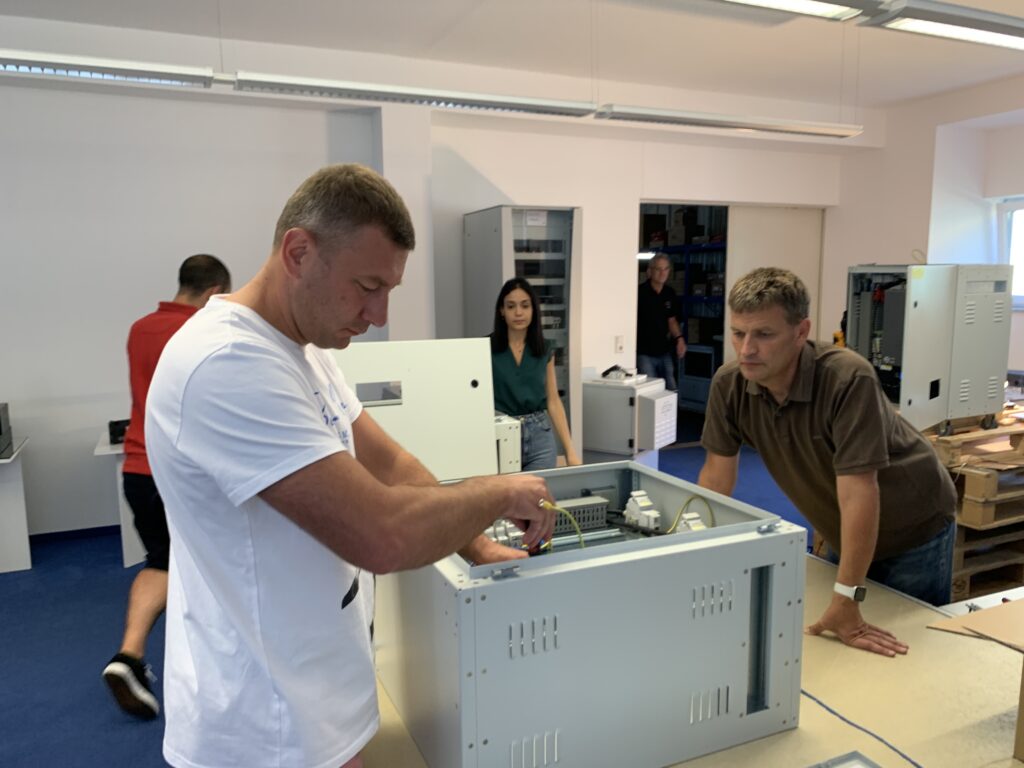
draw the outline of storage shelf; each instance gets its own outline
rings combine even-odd
[[[515,252],[514,256],[516,261],[542,261],[555,260],[564,261],[567,255],[563,253],[537,252]]]

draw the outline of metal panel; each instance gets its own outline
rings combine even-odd
[[[1003,408],[1005,382],[1008,364],[1012,300],[1011,289],[1012,267],[1008,265],[961,265],[958,272],[953,334],[953,354],[950,377],[951,389],[950,393],[949,418],[999,413]]]
[[[378,655],[382,680],[431,768],[586,767],[605,765],[657,768],[798,725],[805,536],[803,530],[763,511],[628,461],[542,472],[556,498],[573,496],[586,486],[620,506],[630,490],[643,488],[666,509],[673,509],[696,492],[708,498],[716,525],[705,531],[660,536],[565,551],[502,565],[471,566],[456,555],[397,579],[400,589],[379,594],[379,615],[391,616],[393,646]],[[437,616],[445,610],[458,613],[454,629],[449,615]],[[457,591],[454,605],[439,596]],[[425,649],[436,649],[436,663]],[[450,700],[457,686],[459,701]]]
[[[502,228],[503,208],[495,207],[466,215],[463,220],[463,264],[464,336],[485,336],[493,330],[494,303],[507,273],[503,266],[504,261],[511,263],[511,243],[508,244],[508,254],[503,254],[504,244],[500,235]]]
[[[950,265],[907,266],[907,308],[903,362],[903,375],[900,394],[900,413],[917,429],[927,428],[947,418],[949,384],[949,369],[952,352],[952,314],[956,277],[956,266]]]
[[[441,480],[497,474],[492,383],[489,341],[485,338],[467,339],[373,342],[353,344],[335,355],[349,385],[355,390],[360,383],[401,383],[401,399],[372,409],[373,418]],[[437,450],[443,436],[444,450]]]

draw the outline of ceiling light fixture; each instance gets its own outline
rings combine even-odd
[[[854,17],[864,12],[877,10],[883,0],[837,0],[833,2],[829,0],[721,0],[730,3],[746,5],[818,17],[833,20],[843,21]]]
[[[601,106],[593,116],[602,119],[654,123],[758,132],[778,133],[835,138],[850,138],[863,133],[863,125],[827,123],[729,115],[606,104]]]
[[[238,72],[235,79],[235,89],[239,91],[406,103],[442,108],[465,108],[577,117],[592,114],[597,107],[595,103],[492,95],[466,92],[438,90],[365,83]]]
[[[863,26],[879,26],[892,29],[1016,49],[1024,51],[1024,19],[1017,17],[980,10],[934,0],[889,0],[878,13],[860,22]]]
[[[187,67],[96,58],[37,53],[13,50],[0,50],[0,75],[58,78],[66,78],[90,81],[125,82],[149,85],[210,88],[216,78],[211,68]]]

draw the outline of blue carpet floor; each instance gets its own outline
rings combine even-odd
[[[68,766],[74,768],[167,766],[161,756],[163,721],[139,722],[118,709],[101,678],[102,669],[117,650],[121,639],[127,593],[138,568],[123,569],[119,529],[113,527],[86,537],[32,537],[32,570],[0,575],[0,765],[4,768],[38,768],[42,766]],[[164,636],[162,619],[152,632],[147,658],[159,678],[162,672]]]
[[[32,570],[0,575],[0,768],[38,768],[42,766],[67,766],[71,768],[148,768],[166,765],[161,756],[163,718],[144,723],[128,717],[116,706],[101,678],[101,671],[120,643],[127,592],[138,568],[122,568],[119,530],[115,528],[90,531],[88,536],[37,536],[32,539]],[[735,497],[803,525],[807,525],[769,477],[756,453],[744,450],[741,456],[740,477]],[[667,473],[695,482],[705,454],[699,447],[668,449],[660,452],[660,468]],[[161,619],[151,636],[147,657],[159,679],[163,674],[164,628]]]
[[[778,487],[766,469],[758,454],[745,446],[741,449],[738,479],[733,496],[737,499],[778,515],[784,519],[807,528],[810,537],[810,525]],[[698,446],[663,449],[659,453],[659,470],[688,481],[696,483],[706,453]]]

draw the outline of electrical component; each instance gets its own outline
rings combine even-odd
[[[631,492],[624,511],[626,522],[639,528],[654,531],[660,531],[661,515],[652,502],[645,491],[639,490]]]
[[[609,503],[608,499],[597,495],[590,495],[581,497],[556,500],[556,507],[570,514],[571,518],[564,514],[556,517],[553,534],[557,535],[577,532],[573,522],[573,518],[581,531],[585,531],[607,527],[607,511]]]

